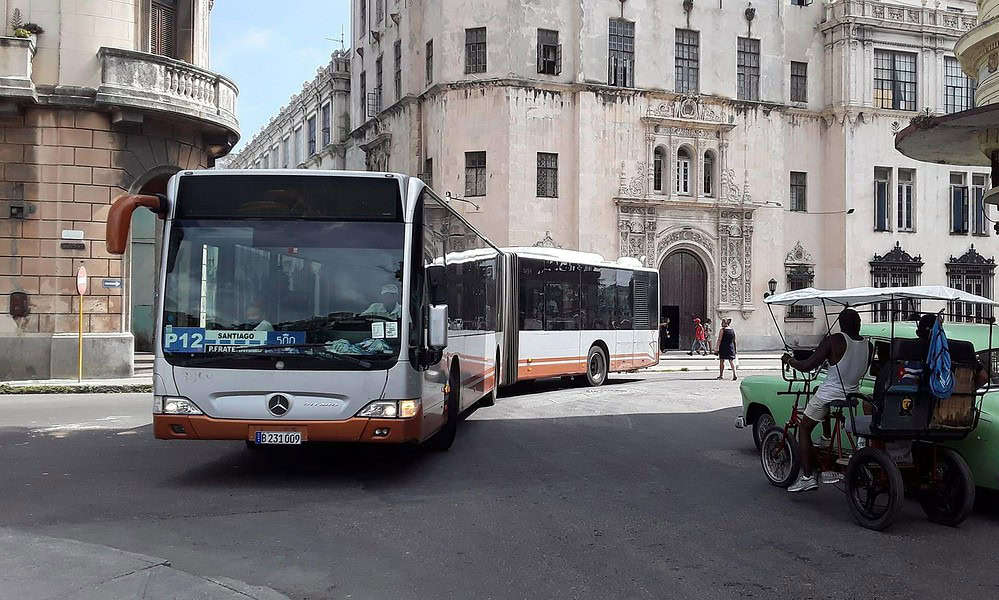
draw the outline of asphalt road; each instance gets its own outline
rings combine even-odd
[[[247,451],[238,443],[155,441],[147,424],[149,400],[145,395],[102,397],[9,396],[0,398],[1,526],[104,545],[169,559],[175,567],[197,575],[232,578],[275,589],[294,598],[844,598],[996,598],[999,594],[995,539],[999,534],[999,499],[985,497],[970,520],[957,530],[930,524],[912,501],[889,533],[873,533],[852,522],[842,493],[832,486],[795,498],[765,482],[749,432],[732,428],[738,402],[737,383],[709,381],[704,373],[656,373],[612,381],[603,389],[561,388],[556,382],[519,387],[493,408],[479,410],[464,423],[450,453],[430,454],[386,448],[306,447],[264,454]]]

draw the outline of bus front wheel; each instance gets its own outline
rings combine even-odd
[[[592,387],[596,387],[601,385],[607,380],[608,366],[607,357],[603,350],[597,346],[592,346],[589,350],[587,357],[587,362],[585,378],[588,385]]]
[[[448,451],[455,440],[459,418],[459,388],[458,378],[452,373],[449,384],[450,389],[444,404],[443,411],[444,423],[440,429],[425,442],[425,448],[436,451]]]

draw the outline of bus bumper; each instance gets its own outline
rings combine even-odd
[[[421,441],[422,408],[415,417],[402,419],[376,419],[356,417],[340,421],[286,421],[219,419],[206,416],[164,415],[159,414],[153,415],[154,434],[157,439],[237,440],[254,440],[257,431],[301,431],[303,441],[324,442],[351,442],[404,443]]]

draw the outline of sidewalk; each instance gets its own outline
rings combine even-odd
[[[658,365],[644,369],[644,371],[659,372],[718,371],[718,357],[714,355],[689,355],[684,351],[670,351],[662,354]],[[763,371],[780,370],[781,366],[780,359],[782,353],[770,351],[739,352],[737,365],[740,370],[753,371]]]
[[[105,600],[145,599],[154,600],[176,599],[181,600],[288,600],[285,596],[269,588],[252,586],[236,580],[200,577],[172,568],[167,560],[128,552],[108,547],[65,539],[40,536],[0,527],[0,600],[40,599]]]
[[[102,379],[84,379],[81,383],[75,379],[58,379],[11,381],[0,382],[0,394],[38,394],[97,393],[144,393],[152,391],[153,354],[149,353],[137,353],[134,357],[133,376],[128,378]]]

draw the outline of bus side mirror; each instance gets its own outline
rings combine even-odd
[[[124,254],[126,248],[132,215],[137,207],[144,206],[150,210],[162,219],[166,217],[167,211],[167,201],[165,196],[127,194],[117,198],[109,210],[106,227],[106,246],[108,253],[119,255]]]
[[[428,345],[431,350],[440,351],[447,347],[448,339],[448,307],[445,303],[440,305],[433,305],[429,307],[428,340]]]
[[[434,264],[426,266],[426,274],[428,287],[429,303],[432,305],[440,305],[446,303],[447,300],[445,274],[445,266]]]

